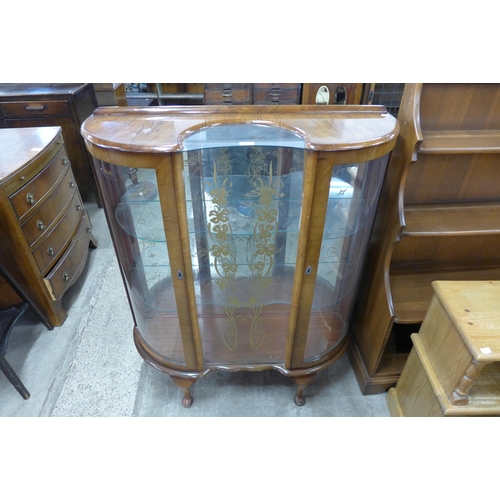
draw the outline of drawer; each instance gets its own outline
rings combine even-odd
[[[80,224],[74,238],[66,251],[62,257],[45,279],[45,281],[54,300],[59,300],[67,289],[78,277],[83,269],[88,255],[89,240],[87,233],[91,226],[86,211],[80,220]]]
[[[254,89],[269,89],[269,90],[273,88],[283,89],[287,89],[300,91],[301,87],[301,83],[253,83]]]
[[[254,104],[270,104],[274,103],[289,104],[300,104],[300,88],[291,88],[275,87],[259,88],[255,87],[254,89],[253,98]]]
[[[250,104],[251,100],[251,91],[248,84],[230,84],[230,86],[224,87],[217,89],[207,89],[207,84],[205,87],[205,102],[207,105],[214,104]]]
[[[0,105],[4,118],[8,119],[17,118],[26,118],[38,116],[53,116],[70,115],[69,101],[63,100],[41,101],[32,101],[13,101],[0,103]]]
[[[35,212],[35,207],[39,207],[46,198],[50,190],[58,183],[70,164],[65,147],[63,145],[59,150],[51,162],[36,176],[24,186],[10,197],[11,203],[18,218],[21,219],[29,213]]]
[[[39,239],[44,237],[52,228],[54,222],[67,207],[73,197],[76,190],[76,183],[72,171],[69,167],[64,177],[56,188],[36,212],[31,215],[21,226],[29,246],[33,246]]]
[[[59,257],[66,247],[73,234],[76,227],[82,215],[83,206],[78,192],[75,192],[75,196],[68,207],[65,214],[54,228],[50,232],[46,237],[37,247],[33,252],[34,258],[40,270],[41,274],[45,274]]]

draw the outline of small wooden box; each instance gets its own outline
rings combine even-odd
[[[432,284],[434,291],[433,299],[418,334],[411,336],[414,345],[395,388],[390,389],[387,398],[391,416],[500,416],[500,281],[437,281]]]

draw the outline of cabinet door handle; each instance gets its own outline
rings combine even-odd
[[[53,247],[49,246],[47,249],[47,253],[49,256],[53,256],[55,252],[54,251]]]
[[[36,201],[33,194],[32,193],[28,193],[26,197],[26,199],[30,205],[34,205],[36,202]]]
[[[37,221],[37,226],[40,230],[44,231],[46,228],[46,227],[42,221],[40,220]]]
[[[42,111],[46,109],[46,106],[44,105],[29,105],[25,106],[25,108],[26,111]]]

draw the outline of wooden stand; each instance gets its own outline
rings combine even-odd
[[[500,302],[500,281],[457,282],[438,281],[433,283],[435,294],[419,333],[411,336],[414,345],[395,388],[389,390],[387,398],[391,416],[500,416],[500,314],[498,306]]]

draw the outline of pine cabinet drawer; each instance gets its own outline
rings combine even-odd
[[[61,213],[65,210],[73,196],[77,188],[72,170],[68,168],[63,178],[57,187],[38,210],[29,217],[21,226],[29,246],[32,247],[36,242],[42,238],[50,231],[53,224],[58,218]]]
[[[18,219],[22,219],[29,212],[33,212],[45,199],[49,191],[60,181],[61,177],[65,174],[67,167],[70,163],[65,148],[62,146],[52,161],[42,171],[23,187],[10,197],[10,200]]]
[[[42,275],[46,273],[61,254],[72,237],[76,226],[82,215],[82,203],[79,194],[76,193],[66,212],[59,222],[47,236],[38,246],[33,252],[33,256],[39,268]]]
[[[0,103],[2,113],[5,119],[20,118],[39,116],[54,116],[69,115],[70,111],[68,101],[64,100],[55,100],[51,101],[15,101]]]
[[[88,248],[88,238],[85,234],[91,230],[90,220],[84,211],[84,215],[80,220],[80,224],[76,234],[67,250],[45,279],[47,285],[51,294],[55,300],[59,300],[67,289],[76,279],[80,275],[87,258]]]

